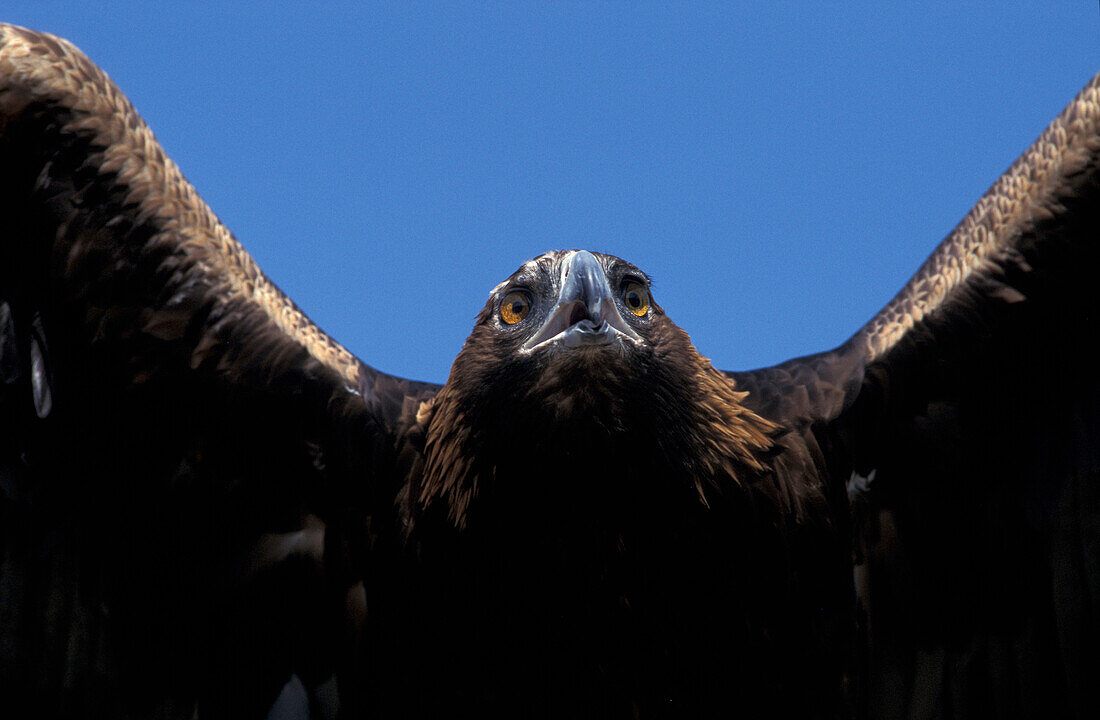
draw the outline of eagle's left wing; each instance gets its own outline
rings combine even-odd
[[[875,717],[1094,717],[1100,702],[1093,669],[1100,666],[1100,388],[1092,349],[1100,318],[1100,79],[1097,75],[981,199],[902,290],[880,313],[839,349],[756,371],[730,374],[748,394],[747,405],[785,426],[816,458],[839,524],[853,521],[853,563],[864,650],[860,688],[865,710]]]
[[[329,646],[364,610],[348,553],[367,544],[358,534],[336,546],[325,531],[351,508],[369,515],[374,502],[391,509],[399,427],[436,388],[371,370],[315,326],[266,277],[195,192],[117,87],[74,46],[48,35],[0,24],[0,717],[22,715],[28,702],[38,716],[192,716],[196,707],[237,716],[261,716],[293,670],[313,685],[322,682],[337,651]]]

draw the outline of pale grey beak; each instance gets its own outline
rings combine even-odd
[[[523,351],[531,351],[550,344],[559,342],[569,348],[606,345],[623,338],[636,343],[642,338],[630,328],[619,313],[605,272],[599,261],[591,252],[581,250],[572,254],[564,262],[564,278],[557,302],[548,319],[535,335],[523,345]]]

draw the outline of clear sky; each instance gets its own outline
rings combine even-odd
[[[622,255],[656,277],[655,297],[720,369],[747,369],[840,344],[888,300],[979,197],[1100,67],[1100,16],[1096,2],[921,3],[793,2],[660,4],[587,2],[521,3],[82,3],[6,1],[0,19],[70,38],[115,79],[198,190],[271,276],[318,324],[367,362],[390,373],[442,382],[489,290],[527,259],[549,249],[581,247]]]

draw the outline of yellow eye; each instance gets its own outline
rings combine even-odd
[[[649,309],[649,296],[647,290],[641,283],[635,282],[629,282],[624,285],[622,297],[624,303],[629,310],[635,315],[639,317],[644,317],[647,313]]]
[[[530,310],[530,303],[526,294],[518,291],[514,291],[506,295],[501,304],[500,315],[503,322],[509,325],[513,325],[523,320],[528,314]]]

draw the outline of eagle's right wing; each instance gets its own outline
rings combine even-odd
[[[392,505],[396,444],[401,425],[438,388],[375,372],[321,331],[272,284],[191,187],[116,86],[76,48],[52,36],[0,24],[0,688],[0,713],[32,700],[41,715],[99,713],[120,716],[154,711],[190,718],[196,706],[261,715],[293,669],[319,683],[333,652],[317,646],[341,635],[345,607],[320,607],[334,598],[357,614],[353,575],[343,575],[348,549],[325,542],[325,525],[340,522],[350,505],[363,514]]]

